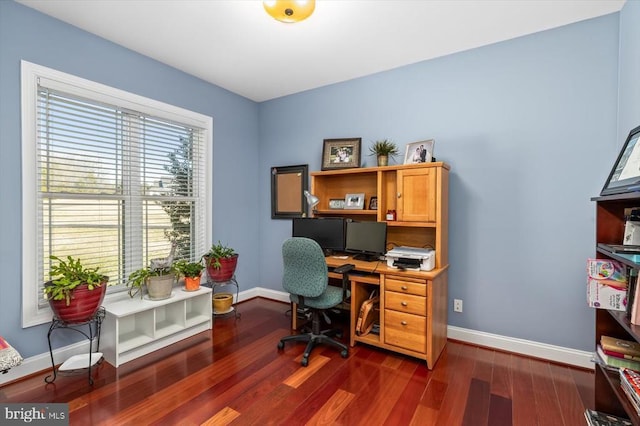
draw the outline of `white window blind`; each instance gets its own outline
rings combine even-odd
[[[149,259],[168,256],[172,239],[178,242],[175,259],[197,260],[207,249],[207,192],[206,129],[105,101],[99,96],[91,97],[71,86],[65,91],[65,84],[45,78],[37,78],[36,83],[35,133],[36,203],[36,250],[37,269],[36,273],[38,310],[47,309],[47,303],[42,297],[42,285],[50,278],[51,256],[80,258],[85,266],[99,266],[102,273],[109,276],[110,292],[126,290],[125,281],[132,271],[149,265]]]

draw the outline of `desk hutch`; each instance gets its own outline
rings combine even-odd
[[[435,268],[431,271],[404,271],[388,267],[384,261],[373,262],[327,257],[327,263],[330,269],[345,263],[353,263],[356,267],[349,275],[351,289],[350,320],[351,347],[358,343],[364,343],[426,360],[429,369],[433,367],[446,343],[448,299],[447,285],[448,253],[448,199],[449,165],[442,162],[311,172],[311,192],[321,200],[312,214],[317,217],[341,216],[355,220],[386,221],[388,249],[397,246],[426,247],[435,249]],[[355,335],[355,326],[360,305],[375,288],[380,290],[380,334]],[[370,197],[377,196],[379,209],[347,210],[329,209],[329,200],[344,198],[347,193],[365,193],[365,207]],[[387,210],[396,210],[396,220],[390,221],[385,220]],[[341,275],[330,272],[330,277],[340,279]],[[296,327],[296,316],[292,315],[293,326]]]

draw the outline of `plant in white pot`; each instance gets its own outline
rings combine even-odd
[[[172,289],[176,279],[176,272],[173,261],[177,246],[176,234],[172,231],[165,231],[165,235],[171,243],[170,253],[166,257],[160,258],[155,258],[150,260],[150,267],[138,269],[130,274],[126,286],[129,287],[129,294],[132,298],[138,293],[142,299],[144,293],[142,288],[146,287],[147,293],[150,300],[162,300],[171,297]]]
[[[130,297],[135,297],[138,293],[142,299],[144,293],[143,289],[146,288],[150,300],[162,300],[171,297],[172,290],[176,277],[173,267],[155,269],[149,268],[142,268],[135,271],[130,274],[127,281],[126,286],[130,287],[128,292]]]
[[[213,245],[208,252],[203,255],[208,274],[211,281],[218,282],[229,281],[234,275],[237,265],[238,255],[233,248],[230,247],[223,244],[219,241],[218,243]]]

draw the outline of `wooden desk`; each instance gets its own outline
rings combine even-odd
[[[363,343],[422,359],[427,362],[428,368],[432,369],[445,346],[447,337],[447,305],[448,301],[447,280],[448,266],[427,272],[421,271],[403,271],[388,267],[384,261],[370,262],[355,260],[353,258],[341,259],[329,256],[325,258],[329,269],[348,263],[354,264],[355,268],[349,275],[351,291],[350,318],[350,343],[352,347],[357,343]],[[368,298],[372,290],[378,288],[380,293],[380,334],[356,335],[355,328],[361,304]],[[296,315],[297,307],[293,305],[292,327],[297,328]],[[342,279],[342,275],[329,272],[330,278]]]

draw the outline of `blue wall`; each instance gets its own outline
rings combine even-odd
[[[319,171],[323,138],[363,137],[363,164],[374,165],[374,158],[366,156],[371,141],[389,137],[401,145],[431,137],[436,139],[435,156],[452,165],[450,196],[450,298],[464,299],[465,312],[448,314],[451,325],[583,350],[592,350],[594,314],[585,303],[585,260],[594,254],[594,204],[588,200],[598,193],[620,146],[620,135],[640,121],[640,83],[637,79],[640,53],[638,30],[631,25],[640,18],[639,2],[627,2],[622,12],[362,78],[258,104],[15,3],[0,1],[0,269],[4,272],[0,290],[0,334],[8,338],[25,357],[46,352],[46,325],[22,330],[20,320],[21,276],[20,59],[29,61],[212,116],[214,120],[214,239],[228,242],[241,253],[238,275],[243,290],[258,286],[281,290],[280,244],[290,233],[290,220],[270,220],[270,166],[304,164]],[[262,194],[254,204],[246,194]],[[242,152],[258,152],[258,156],[237,155]]]
[[[616,139],[618,39],[618,13],[591,20],[270,101],[260,105],[261,169],[266,172],[273,165],[309,163],[311,170],[320,170],[323,138],[362,136],[364,155],[373,140],[389,137],[400,145],[404,154],[404,144],[435,137],[435,156],[451,165],[449,238],[450,246],[449,298],[464,299],[464,313],[453,313],[449,307],[449,325],[589,351],[593,346],[594,314],[585,301],[585,260],[594,253],[594,206],[589,198],[598,194],[612,162],[603,160],[603,142]],[[270,220],[267,209],[268,181],[259,183],[264,194],[260,218],[262,285],[280,289],[279,243],[290,233],[290,221]],[[375,160],[365,155],[364,162],[371,167]]]
[[[627,1],[620,14],[620,58],[619,75],[618,128],[617,149],[620,150],[630,130],[640,124],[640,24],[640,1]],[[611,157],[613,162],[616,157]]]
[[[260,257],[255,241],[258,231],[257,213],[259,205],[246,195],[258,191],[258,156],[238,154],[256,152],[258,148],[258,107],[256,103],[71,26],[13,2],[0,1],[0,201],[0,268],[2,275],[0,286],[0,334],[6,338],[26,357],[48,352],[46,337],[48,325],[21,329],[21,250],[21,198],[20,59],[28,61],[211,116],[214,120],[213,162],[214,168],[214,196],[213,241],[221,240],[233,246],[240,254],[237,278],[245,288],[259,285],[258,272],[250,260]]]

